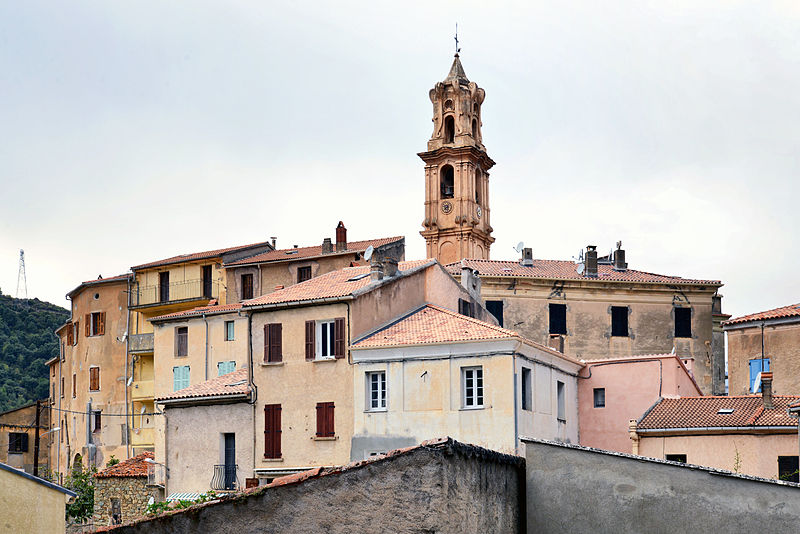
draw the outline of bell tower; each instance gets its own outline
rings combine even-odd
[[[425,163],[425,216],[420,234],[426,239],[427,257],[436,258],[444,265],[465,258],[489,259],[489,249],[494,240],[489,220],[490,211],[488,201],[489,170],[495,163],[487,154],[482,141],[481,126],[481,108],[486,92],[468,80],[457,52],[447,77],[430,90],[429,96],[433,106],[433,134],[427,144],[427,151],[417,154]]]

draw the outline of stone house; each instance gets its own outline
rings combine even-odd
[[[15,409],[0,413],[0,462],[34,475],[34,466],[35,440],[37,431],[40,437],[38,460],[38,475],[44,473],[49,467],[49,449],[54,433],[48,432],[50,412],[47,400],[38,403],[34,402]],[[36,427],[36,412],[39,408],[39,428]]]
[[[109,467],[95,474],[94,505],[94,511],[93,522],[95,526],[117,525],[143,516],[152,493],[148,486],[148,460],[152,461],[154,457],[152,452],[147,451]]]
[[[722,325],[727,336],[728,348],[728,367],[729,391],[732,396],[759,392],[756,385],[757,375],[761,372],[772,372],[774,376],[774,394],[800,394],[800,303],[751,314],[727,320]]]

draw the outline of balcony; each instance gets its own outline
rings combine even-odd
[[[166,286],[159,285],[143,286],[131,291],[131,308],[137,308],[166,305],[197,300],[207,300],[219,297],[220,282],[200,279],[184,281],[170,283]]]
[[[221,465],[213,465],[213,477],[210,485],[212,490],[225,491],[231,491],[241,489],[241,484],[237,477],[238,465],[234,464],[225,464]]]
[[[164,488],[165,484],[165,465],[159,463],[147,461],[147,486],[154,486]]]
[[[138,400],[152,400],[154,395],[154,380],[140,380],[132,382],[130,391],[131,393],[131,400],[135,401]]]
[[[133,334],[129,336],[129,351],[132,353],[152,353],[154,348],[154,334],[151,333],[147,334]]]
[[[154,446],[154,428],[139,428],[137,429],[132,429],[130,436],[131,440],[130,441],[131,445],[140,447],[145,446]]]

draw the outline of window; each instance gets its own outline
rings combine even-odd
[[[499,326],[503,327],[503,301],[486,301],[486,309],[497,319]]]
[[[344,318],[336,318],[331,320],[311,321],[306,321],[306,360],[315,360],[336,358],[339,359],[344,358],[345,352],[345,323]]]
[[[440,193],[442,199],[454,198],[454,171],[453,167],[449,165],[445,165],[441,170],[440,175]]]
[[[302,267],[299,267],[297,271],[297,282],[300,283],[308,280],[312,278],[311,266],[306,266]]]
[[[612,322],[611,335],[618,337],[628,337],[628,308],[624,306],[611,306],[611,316]]]
[[[800,478],[798,473],[799,465],[799,456],[778,456],[778,477],[780,480],[794,482],[800,482]]]
[[[478,135],[477,137],[478,129],[477,120],[473,118],[472,123],[472,135],[474,140],[477,141]],[[477,197],[476,200],[477,202]]]
[[[67,345],[72,346],[75,344],[75,326],[74,328],[75,323],[73,323],[67,328],[67,332],[66,341]],[[64,353],[62,350],[62,361]]]
[[[593,390],[594,408],[605,408],[605,388],[594,388]]]
[[[223,362],[218,362],[218,376],[222,376],[235,371],[236,367],[236,361],[225,361]]]
[[[459,309],[459,313],[466,316],[470,317],[474,317],[474,307],[472,302],[463,299],[459,299],[458,303]]]
[[[101,412],[100,410],[93,411],[92,424],[92,432],[100,432],[102,427]]]
[[[685,463],[687,463],[687,455],[685,454],[669,454],[665,455],[665,460],[670,461]]]
[[[65,344],[63,343],[61,343],[61,348],[60,353],[61,361],[64,362],[65,360],[65,351],[66,353]]]
[[[265,418],[264,434],[265,436],[265,445],[264,458],[281,458],[281,404],[273,404],[264,406]]]
[[[317,428],[316,435],[318,437],[335,437],[334,424],[334,402],[321,402],[316,405]]]
[[[74,346],[77,345],[79,334],[79,321],[75,321],[72,326],[73,327],[72,342],[71,344]]]
[[[233,341],[235,332],[235,325],[234,321],[225,321],[225,341]]]
[[[97,336],[104,335],[105,327],[105,312],[93,312],[93,313],[85,315],[85,333],[86,337]]]
[[[464,367],[462,370],[462,399],[464,408],[482,408],[484,395],[482,367]]]
[[[159,302],[165,302],[169,301],[169,272],[159,272]]]
[[[454,119],[452,115],[448,115],[450,116],[445,117],[445,122],[444,126],[445,134],[445,138],[444,142],[450,144],[454,143],[454,134],[455,132]]]
[[[531,370],[523,366],[521,374],[521,401],[523,410],[532,410],[532,401],[531,378]]]
[[[264,362],[276,363],[282,361],[282,324],[279,323],[264,324]]]
[[[100,391],[100,368],[95,366],[89,368],[89,391]]]
[[[241,274],[241,290],[242,300],[247,300],[253,298],[253,274],[250,273],[246,274]]]
[[[77,388],[76,385],[76,374],[73,374],[72,377],[72,398],[76,398],[76,392]],[[90,373],[91,375],[91,371],[90,369]]]
[[[565,393],[565,385],[562,381],[557,381],[557,416],[558,420],[562,421],[566,421]]]
[[[688,338],[692,337],[691,328],[691,308],[674,308],[675,324],[675,332],[674,337]]]
[[[61,379],[60,390],[60,397],[63,398],[64,398],[64,387],[65,379],[62,375]]]
[[[9,445],[8,452],[13,453],[28,452],[28,433],[9,432]]]
[[[175,327],[175,356],[179,357],[188,355],[188,328],[187,326]]]
[[[190,366],[177,366],[173,368],[173,391],[177,391],[185,388],[189,386],[190,380]]]
[[[567,334],[566,319],[566,304],[559,304],[549,303],[549,334],[560,334],[565,335]]]
[[[756,393],[761,392],[761,388],[760,383],[756,391],[755,389],[755,382],[760,372],[768,372],[770,369],[770,359],[768,358],[760,359],[762,358],[750,359],[749,362],[750,385],[749,390],[752,393]]]
[[[370,372],[366,373],[367,398],[367,404],[368,410],[384,410],[387,408],[386,395],[386,371],[378,371],[376,372]]]
[[[203,297],[208,298],[212,297],[212,265],[202,266],[202,277]]]

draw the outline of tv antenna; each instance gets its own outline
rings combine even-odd
[[[520,241],[514,248],[513,246],[514,250],[518,253],[521,253],[524,247],[524,242]]]
[[[456,29],[454,38],[455,42],[455,47],[456,53],[455,51],[455,56],[458,57],[460,52],[459,42],[458,35],[458,26],[456,22]]]
[[[370,261],[374,251],[374,247],[372,245],[368,246],[364,253],[364,257],[365,261]]]
[[[24,250],[20,249],[19,264],[18,276],[16,294],[16,298],[20,298],[27,299],[27,286],[25,265]],[[22,288],[22,297],[20,297],[20,288]]]

